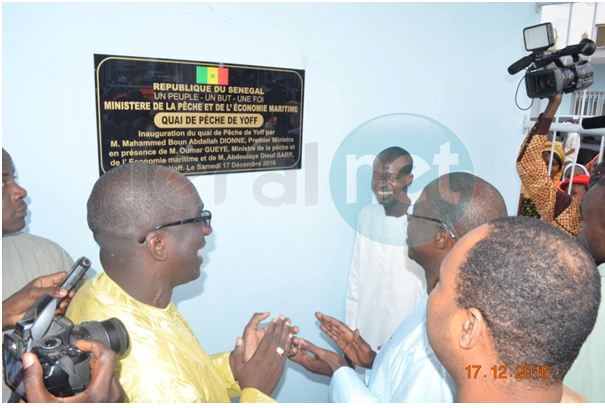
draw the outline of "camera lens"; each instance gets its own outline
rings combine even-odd
[[[129,340],[128,333],[123,323],[119,319],[115,318],[112,318],[107,320],[100,323],[105,329],[109,337],[111,346],[110,347],[119,355],[123,354],[127,349],[129,344]]]
[[[129,338],[128,333],[123,323],[118,318],[112,318],[101,322],[91,321],[82,323],[74,327],[72,334],[76,336],[79,339],[100,341],[119,355],[123,354],[127,350],[129,343]]]

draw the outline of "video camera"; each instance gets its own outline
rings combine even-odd
[[[545,23],[523,29],[525,48],[532,53],[520,59],[511,65],[508,69],[509,74],[513,75],[529,66],[528,71],[525,76],[526,91],[529,98],[547,98],[561,92],[567,93],[588,88],[593,82],[593,66],[588,60],[581,60],[579,55],[590,56],[595,52],[596,48],[595,44],[592,40],[586,39],[581,40],[577,45],[568,46],[560,50],[552,52],[545,51],[555,44],[552,23]]]
[[[95,340],[103,343],[119,355],[123,354],[128,349],[129,339],[127,331],[120,319],[112,318],[101,322],[91,321],[75,325],[67,318],[53,315],[60,301],[46,294],[42,299],[27,312],[23,319],[18,322],[14,331],[3,336],[3,361],[5,380],[8,386],[22,399],[26,399],[23,377],[23,366],[21,360],[23,354],[30,351],[37,355],[43,368],[44,385],[54,396],[65,397],[74,395],[85,390],[91,381],[90,365],[91,353],[82,351],[75,347],[76,340]],[[91,265],[90,260],[84,256],[77,260],[69,274],[60,287],[69,291],[73,289]]]

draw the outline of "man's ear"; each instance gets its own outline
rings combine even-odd
[[[410,173],[404,177],[404,185],[406,188],[410,186],[412,183],[414,179],[414,175],[411,173]]]
[[[160,231],[155,231],[148,234],[147,239],[145,243],[147,249],[153,258],[157,261],[166,261],[167,257],[167,244],[165,235]]]
[[[459,344],[462,349],[470,349],[476,346],[486,334],[486,330],[487,328],[486,323],[482,315],[481,311],[472,307],[464,310],[464,318],[462,322],[462,329],[459,338]]]
[[[441,250],[449,248],[453,246],[455,242],[453,241],[447,231],[442,230],[436,234],[434,238],[435,247]]]

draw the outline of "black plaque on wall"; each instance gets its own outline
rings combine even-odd
[[[170,166],[187,175],[211,174],[269,170],[300,169],[302,154],[302,123],[304,83],[304,70],[177,60],[102,55],[94,54],[95,69],[99,162],[100,175],[117,166],[131,162],[144,162]]]

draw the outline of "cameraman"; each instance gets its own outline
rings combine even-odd
[[[548,168],[542,157],[542,150],[547,140],[548,133],[555,114],[561,102],[562,94],[558,93],[550,98],[546,109],[540,116],[522,144],[517,160],[517,170],[523,185],[525,186],[529,196],[534,203],[542,219],[560,229],[574,236],[579,235],[582,218],[580,203],[575,199],[554,185],[548,172]]]

